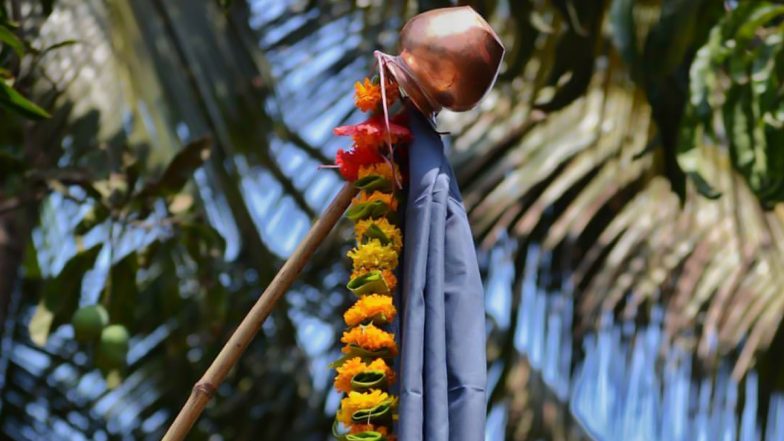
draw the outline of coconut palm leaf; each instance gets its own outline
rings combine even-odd
[[[468,1],[497,28],[509,51],[496,88],[474,112],[441,115],[441,126],[450,131],[454,163],[480,249],[508,250],[513,269],[509,322],[495,321],[488,344],[491,366],[499,368],[490,406],[508,402],[506,439],[523,439],[534,432],[523,405],[531,399],[515,337],[522,327],[523,287],[531,264],[540,289],[559,289],[575,300],[575,335],[589,337],[607,314],[647,322],[658,304],[665,309],[663,350],[686,348],[710,368],[729,358],[738,380],[765,355],[779,332],[784,305],[779,292],[784,241],[784,210],[776,202],[778,152],[769,141],[749,161],[742,129],[730,140],[712,122],[729,111],[712,101],[715,94],[734,95],[699,75],[697,60],[727,67],[711,57],[732,34],[720,21],[746,20],[716,1]],[[228,333],[339,186],[336,174],[316,168],[330,161],[340,144],[330,133],[332,126],[358,119],[351,102],[351,84],[371,71],[372,50],[394,51],[396,29],[413,13],[449,2],[236,1],[225,11],[215,2],[145,0],[140,2],[59,0],[42,29],[40,40],[51,45],[66,35],[83,43],[50,53],[41,65],[60,90],[49,99],[73,110],[53,137],[65,140],[63,156],[96,173],[104,166],[96,147],[107,144],[141,158],[141,180],[123,172],[131,188],[154,182],[181,147],[209,133],[215,141],[211,156],[182,193],[195,201],[183,212],[204,229],[183,226],[166,231],[168,239],[140,241],[95,266],[107,274],[131,253],[153,256],[138,280],[139,313],[124,383],[109,391],[90,364],[89,351],[72,343],[68,325],[55,329],[43,349],[27,340],[27,323],[34,305],[19,300],[20,320],[8,323],[4,341],[7,367],[0,430],[17,440],[101,432],[108,437],[157,438]],[[301,283],[271,320],[196,429],[197,438],[216,432],[229,439],[326,438],[336,400],[329,392],[326,364],[334,357],[344,268],[338,260],[345,233],[340,231],[322,248]],[[81,232],[76,229],[97,199],[79,205],[56,195],[46,200],[37,233],[37,260],[56,268],[71,259],[74,247],[57,251],[51,243],[73,243],[92,234],[94,243],[113,242],[103,220]],[[778,55],[770,30],[779,23],[770,14],[754,29],[771,49],[765,65],[744,64],[746,70],[770,69]],[[762,95],[737,95],[734,106],[762,103],[776,109],[776,84],[766,84]],[[754,119],[773,138],[779,114],[771,110]],[[706,137],[681,124],[698,117]],[[534,263],[528,256],[539,247],[552,257]],[[134,221],[144,223],[152,212],[134,211]],[[710,113],[701,113],[700,99],[711,104]],[[483,259],[485,272],[493,272],[490,259]],[[67,213],[72,220],[64,223],[55,213]],[[82,304],[96,301],[80,292]],[[161,196],[166,208],[175,201]],[[99,277],[97,292],[107,284]]]

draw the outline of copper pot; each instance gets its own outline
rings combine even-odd
[[[405,93],[422,113],[431,118],[443,108],[460,112],[473,108],[485,95],[495,82],[505,50],[498,36],[484,19],[469,6],[435,9],[412,17],[400,32],[401,53],[397,57],[379,53],[383,64]]]

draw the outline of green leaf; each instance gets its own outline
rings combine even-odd
[[[73,39],[64,40],[49,46],[40,51],[39,54],[41,57],[49,52],[62,48],[74,45],[81,43],[77,40]]]
[[[367,192],[379,191],[386,192],[391,192],[393,189],[393,185],[391,181],[382,176],[374,175],[369,175],[355,181],[354,185],[357,189],[366,191]]]
[[[110,272],[107,289],[108,295],[107,302],[109,314],[113,323],[118,323],[126,326],[130,328],[134,327],[134,318],[135,306],[138,300],[138,293],[136,280],[136,276],[138,269],[138,258],[136,252],[132,252],[113,265]]]
[[[363,235],[362,239],[363,243],[373,239],[379,240],[382,245],[387,245],[391,243],[391,239],[375,222],[368,227]]]
[[[27,99],[9,85],[3,81],[0,81],[0,106],[30,119],[40,120],[41,119],[49,118],[50,114],[36,104]]]
[[[25,50],[24,43],[7,27],[2,23],[0,23],[0,42],[8,46],[20,57],[24,56]]]
[[[371,294],[388,294],[390,291],[380,271],[374,270],[360,276],[355,277],[348,282],[347,287],[351,292],[358,296],[361,296]]]
[[[347,434],[345,437],[346,441],[385,441],[387,438],[383,436],[380,432],[372,431],[367,431],[353,434]]]
[[[161,197],[169,196],[180,191],[198,168],[209,158],[212,142],[209,137],[205,137],[188,144],[174,156],[159,179],[141,189],[137,198]]]
[[[354,222],[364,219],[371,218],[377,218],[385,216],[390,210],[388,205],[382,201],[378,200],[364,202],[356,205],[348,209],[346,213],[347,218]]]
[[[93,266],[103,244],[98,244],[90,248],[79,252],[68,261],[58,275],[52,279],[48,280],[44,288],[44,293],[29,326],[31,337],[36,344],[44,345],[50,332],[58,326],[69,322],[78,306],[84,274]]]
[[[383,402],[372,408],[358,410],[352,414],[351,418],[353,422],[358,423],[369,422],[375,424],[388,424],[392,422],[392,400]]]
[[[360,392],[375,388],[376,389],[385,389],[388,383],[388,380],[385,372],[381,371],[365,371],[357,374],[352,377],[351,382],[352,390]]]

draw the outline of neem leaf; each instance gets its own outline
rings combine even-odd
[[[147,185],[139,192],[138,197],[142,198],[151,197],[169,196],[179,191],[187,182],[196,170],[209,158],[212,142],[209,137],[205,137],[188,144],[179,151],[170,162],[161,176],[158,180]]]
[[[4,81],[0,81],[0,107],[6,108],[30,119],[34,119],[38,120],[51,117],[49,113],[37,105],[23,96]]]
[[[20,57],[24,55],[24,45],[22,41],[7,27],[0,23],[0,42],[8,46]]]

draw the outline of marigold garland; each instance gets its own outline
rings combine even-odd
[[[380,84],[367,78],[362,82],[355,82],[355,97],[354,101],[357,108],[364,112],[374,111],[378,109],[381,103],[382,97]],[[387,81],[386,90],[387,102],[391,103],[396,100],[398,93],[398,89],[391,81]]]
[[[389,244],[394,251],[399,252],[402,248],[402,232],[385,218],[380,218],[378,219],[365,219],[358,221],[355,225],[355,236],[357,243],[362,243],[366,241],[366,234],[368,233],[368,229],[374,226],[389,239]]]
[[[392,355],[396,355],[398,349],[393,334],[378,328],[372,324],[367,325],[362,325],[354,327],[344,332],[340,341],[346,345],[343,349],[343,353],[350,353],[350,346],[357,346],[363,349],[371,351],[387,351]]]
[[[376,147],[362,146],[355,146],[347,151],[339,149],[336,156],[336,164],[341,174],[346,180],[355,181],[358,177],[358,172],[361,167],[375,163],[384,160]]]
[[[378,390],[371,390],[373,391],[362,393],[352,391],[347,394],[349,395],[341,400],[341,406],[337,417],[340,422],[347,426],[353,425],[352,415],[356,412],[362,410],[367,410],[388,402],[395,404],[397,400],[395,397],[391,397],[388,393]]]
[[[360,165],[358,172],[358,179],[364,178],[369,176],[376,175],[388,179],[389,181],[393,181],[395,175],[399,176],[400,174],[399,168],[395,163],[393,169],[386,163],[372,163],[365,165]]]
[[[355,223],[356,246],[347,253],[352,262],[351,282],[347,287],[359,297],[343,316],[348,329],[342,335],[344,357],[333,364],[336,368],[335,387],[337,391],[346,394],[342,400],[336,417],[335,436],[341,440],[357,435],[376,437],[380,435],[382,440],[395,441],[392,427],[397,418],[396,410],[397,398],[389,394],[389,388],[396,376],[390,364],[398,349],[394,334],[382,328],[389,325],[397,315],[393,298],[397,283],[395,274],[403,244],[402,232],[393,220],[399,207],[397,192],[401,184],[403,174],[395,162],[396,150],[411,140],[411,133],[406,124],[405,117],[395,116],[386,124],[382,110],[382,95],[380,82],[367,79],[355,84],[354,103],[360,110],[372,113],[367,120],[355,125],[338,127],[333,132],[339,136],[351,136],[353,143],[351,150],[339,149],[335,161],[340,174],[360,190],[347,214]],[[398,97],[397,85],[389,81],[384,86],[388,106],[392,106]],[[378,272],[383,279],[383,284],[379,282]]]
[[[378,371],[382,372],[386,375],[387,383],[390,384],[394,382],[395,378],[395,373],[385,360],[378,358],[367,364],[359,357],[355,357],[348,360],[342,365],[336,369],[337,373],[334,382],[335,389],[341,392],[346,393],[351,392],[352,386],[352,380],[359,374],[374,371]]]
[[[382,245],[378,239],[373,239],[367,242],[359,244],[347,254],[352,260],[355,269],[361,269],[368,271],[373,269],[392,270],[397,266],[398,260],[398,253],[389,245]]]
[[[391,211],[396,211],[398,207],[398,200],[394,194],[385,193],[380,191],[376,191],[369,193],[362,191],[352,200],[352,206],[356,206],[365,203],[376,201],[382,202],[389,207]]]
[[[333,130],[334,134],[340,136],[351,136],[356,147],[365,148],[374,148],[378,150],[384,150],[387,140],[387,133],[386,126],[383,119],[383,115],[378,114],[361,123],[355,125],[338,127]],[[392,144],[397,144],[409,141],[411,138],[411,133],[408,128],[398,123],[393,119],[389,124],[389,137]]]
[[[372,319],[374,324],[389,324],[395,317],[397,312],[393,304],[391,297],[385,295],[375,294],[371,294],[358,299],[352,307],[344,313],[344,321],[349,326],[356,326]]]
[[[383,277],[390,291],[394,291],[397,286],[397,278],[393,272],[389,270],[381,270],[382,277]],[[351,278],[359,277],[363,275],[368,272],[360,267],[359,269],[355,269],[352,273]]]
[[[375,426],[372,424],[356,424],[352,426],[351,433],[359,433],[371,431],[377,432],[384,436],[389,441],[394,441],[397,439],[392,435],[390,434],[386,427],[380,426]]]

